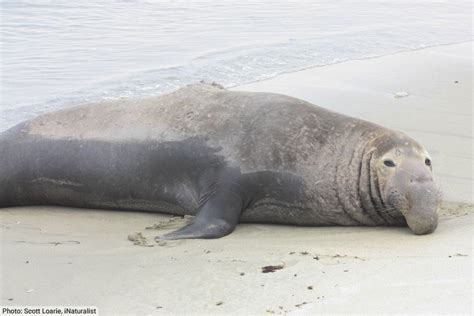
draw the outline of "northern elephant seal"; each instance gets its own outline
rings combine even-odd
[[[421,145],[405,135],[362,120],[335,113],[295,98],[277,94],[228,91],[217,85],[198,84],[185,87],[172,93],[143,100],[123,100],[76,107],[46,114],[20,124],[0,135],[0,206],[45,204],[92,208],[153,211],[182,215],[197,215],[188,226],[160,237],[164,239],[203,238],[217,238],[231,233],[239,221],[317,226],[330,225],[408,225],[416,235],[433,232],[437,225],[438,187],[433,179],[429,154]]]

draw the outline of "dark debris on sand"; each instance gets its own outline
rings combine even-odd
[[[284,265],[268,265],[270,266],[266,266],[262,267],[262,273],[272,273],[278,270],[280,270],[284,268]]]

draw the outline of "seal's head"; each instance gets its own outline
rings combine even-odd
[[[426,150],[419,144],[410,138],[400,133],[396,134],[382,140],[382,146],[377,146],[375,166],[380,188],[381,195],[385,205],[390,209],[399,212],[404,216],[409,227],[415,234],[419,235],[432,233],[436,229],[438,222],[437,210],[440,203],[440,190],[433,177],[432,170],[432,161],[430,156]]]

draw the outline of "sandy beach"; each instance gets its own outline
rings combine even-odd
[[[3,306],[39,305],[44,306],[98,306],[100,315],[247,314],[263,315],[280,314],[394,313],[413,314],[455,313],[468,315],[473,313],[472,227],[474,218],[473,194],[472,117],[472,42],[399,53],[377,58],[352,61],[281,75],[275,78],[235,88],[241,90],[276,92],[298,97],[335,111],[368,120],[405,132],[426,146],[432,156],[435,174],[443,189],[445,202],[440,211],[440,223],[435,233],[416,237],[406,228],[331,227],[325,228],[299,227],[247,224],[239,226],[233,234],[217,240],[182,240],[155,243],[153,237],[184,224],[184,220],[152,213],[87,210],[58,207],[29,207],[0,209],[1,288],[0,299]]]

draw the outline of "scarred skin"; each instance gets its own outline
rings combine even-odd
[[[195,84],[169,94],[142,100],[123,100],[76,107],[47,114],[18,125],[0,135],[0,206],[31,205],[42,204],[94,208],[154,211],[180,215],[197,215],[190,225],[158,239],[217,238],[231,233],[239,221],[314,226],[336,225],[407,226],[416,234],[432,233],[437,225],[437,209],[439,202],[439,189],[432,176],[431,159],[424,148],[406,135],[368,122],[332,112],[301,100],[278,94],[228,91],[215,84]]]

